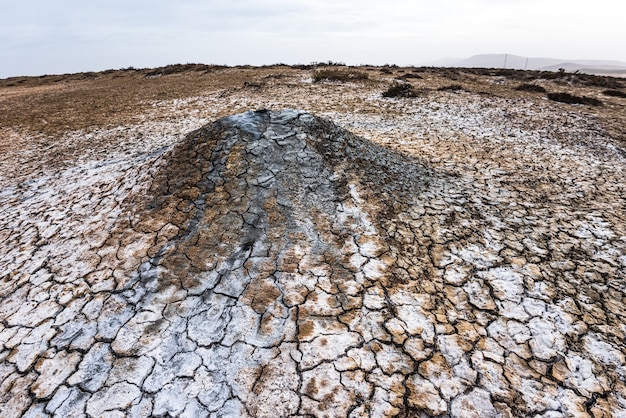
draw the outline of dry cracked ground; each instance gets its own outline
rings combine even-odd
[[[0,415],[4,417],[207,417],[626,417],[626,111],[626,98],[602,95],[603,83],[620,83],[614,79],[533,79],[535,85],[601,99],[604,106],[573,105],[546,100],[545,94],[514,90],[526,73],[499,74],[429,69],[361,68],[369,76],[312,83],[313,69],[280,67],[208,68],[170,73],[140,70],[0,81]],[[393,83],[411,83],[415,97],[386,99],[380,94]]]

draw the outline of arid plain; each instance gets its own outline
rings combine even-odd
[[[0,80],[0,411],[2,416],[126,416],[383,417],[626,417],[626,80],[580,74],[499,70],[340,66],[336,65],[237,67],[185,65],[146,70],[125,70]]]

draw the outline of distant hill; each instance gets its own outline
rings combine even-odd
[[[583,59],[579,60],[561,59],[538,57],[526,57],[509,54],[482,54],[463,59],[455,60],[448,58],[426,64],[428,65],[458,67],[499,68],[557,71],[561,68],[571,72],[576,71],[591,73],[626,73],[626,62],[605,60],[587,60]]]

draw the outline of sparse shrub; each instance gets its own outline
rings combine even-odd
[[[263,77],[263,79],[283,79],[287,77],[287,75],[283,73],[277,73],[273,74],[269,74]]]
[[[315,65],[313,64],[296,64],[291,66],[291,68],[295,69],[304,70],[310,70],[315,68]]]
[[[394,72],[391,69],[387,68],[381,68],[380,71],[381,73],[386,74],[391,74]]]
[[[585,84],[591,86],[602,87],[612,89],[624,88],[624,84],[622,80],[615,77],[603,76],[582,74],[579,76],[584,79]]]
[[[477,75],[498,76],[503,76],[509,79],[518,80],[524,82],[528,82],[539,79],[548,80],[553,80],[575,86],[591,86],[602,87],[610,89],[619,89],[624,88],[623,79],[607,76],[589,74],[577,72],[571,73],[564,71],[517,70],[511,69],[468,68],[464,68],[463,72]],[[450,70],[446,68],[442,75],[446,76],[446,72]],[[430,70],[437,72],[438,68]]]
[[[265,83],[247,82],[246,80],[243,84],[244,89],[245,88],[249,88],[260,89],[264,87],[265,85]]]
[[[174,64],[147,70],[144,75],[147,77],[155,77],[169,75],[174,74],[178,74],[186,72],[208,72],[221,66],[215,66],[211,65],[201,64],[187,63],[189,64]]]
[[[342,62],[334,62],[331,60],[330,60],[326,62],[314,62],[316,61],[311,62],[311,65],[316,66],[322,67],[329,66],[345,66],[346,64]]]
[[[398,77],[398,79],[404,79],[402,80],[411,79],[423,79],[423,77],[417,74],[413,73],[407,73]]]
[[[616,90],[607,90],[603,91],[603,95],[615,97],[626,98],[626,93],[622,91]]]
[[[313,78],[314,82],[327,81],[338,81],[343,82],[358,81],[365,80],[369,78],[368,74],[364,72],[352,70],[321,69],[315,72]]]
[[[539,85],[533,84],[521,84],[515,88],[517,89],[515,90],[521,91],[532,92],[541,93],[545,93],[547,92],[545,88]]]
[[[459,80],[460,76],[460,74],[459,69],[455,68],[442,68],[440,72],[440,75],[449,79],[455,81]]]
[[[517,75],[517,70],[513,69],[495,69],[494,74],[494,75],[499,76],[501,76],[509,78],[515,78]]]
[[[386,91],[382,93],[382,96],[387,98],[398,97],[410,98],[411,97],[416,97],[417,95],[415,91],[411,85],[407,83],[395,83],[386,90]]]
[[[621,80],[614,77],[581,73],[577,72],[573,73],[559,72],[557,73],[552,73],[556,75],[553,79],[555,79],[562,84],[565,84],[573,86],[587,86],[602,87],[610,89],[614,89],[623,88],[623,84]]]
[[[582,96],[578,96],[572,95],[568,93],[561,92],[559,93],[550,93],[546,96],[551,100],[571,104],[583,104],[595,106],[599,106],[603,103],[598,99]]]
[[[460,91],[464,90],[462,86],[458,84],[451,84],[453,85],[443,86],[438,88],[438,91]]]

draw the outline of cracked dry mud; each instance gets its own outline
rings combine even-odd
[[[624,155],[572,113],[562,117],[572,126],[568,136],[544,123],[523,123],[466,96],[464,103],[444,100],[435,106],[418,102],[400,116],[327,114],[360,137],[310,113],[292,110],[247,112],[218,120],[183,137],[177,133],[203,121],[184,122],[158,138],[107,150],[72,164],[10,176],[5,166],[0,201],[0,298],[0,416],[230,416],[279,417],[295,416],[602,417],[626,416],[626,253]],[[420,137],[435,122],[439,141]],[[96,132],[96,139],[120,132]],[[532,105],[519,111],[533,113]]]

